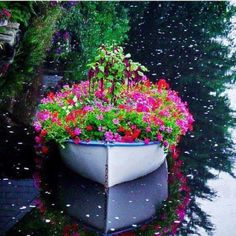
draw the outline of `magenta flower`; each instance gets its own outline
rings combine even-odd
[[[160,116],[169,117],[170,116],[170,112],[167,110],[161,110],[159,113]]]
[[[144,138],[144,142],[145,144],[149,144],[150,140],[149,138]]]
[[[147,128],[146,126],[146,131],[149,132],[151,132],[151,129],[149,125]]]
[[[168,147],[169,145],[168,141],[166,139],[163,143],[164,147]]]
[[[159,141],[163,141],[163,137],[159,132],[157,135],[157,140]]]
[[[83,111],[88,112],[95,110],[94,109],[94,107],[87,105],[88,106],[84,106]]]
[[[121,142],[122,138],[118,133],[115,133],[114,136],[114,140],[117,142]]]
[[[75,135],[79,136],[81,133],[81,129],[77,128],[75,128],[74,133]]]
[[[42,128],[42,126],[37,120],[34,124],[34,128],[36,132],[40,132]]]
[[[38,136],[35,137],[35,142],[39,144],[42,142],[42,139]]]
[[[37,113],[37,118],[42,121],[45,121],[49,119],[50,117],[50,112],[48,111],[41,111]]]
[[[113,141],[113,133],[111,131],[107,131],[106,133],[105,131],[105,137],[106,141],[111,142]]]

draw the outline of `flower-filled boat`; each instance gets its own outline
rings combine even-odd
[[[89,64],[88,80],[70,86],[66,85],[59,91],[55,93],[49,93],[41,102],[34,126],[38,134],[35,142],[42,143],[53,140],[61,146],[60,151],[64,162],[72,169],[83,176],[103,184],[108,187],[143,176],[157,169],[164,162],[167,151],[174,150],[180,139],[187,131],[192,129],[192,124],[194,120],[187,107],[175,91],[171,90],[168,83],[162,78],[155,83],[150,81],[145,75],[147,68],[130,60],[130,54],[124,55],[122,48],[117,46],[101,46],[94,62]],[[46,150],[45,145],[41,149]]]

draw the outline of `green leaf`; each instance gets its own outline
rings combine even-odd
[[[105,69],[104,66],[101,65],[99,66],[98,67],[100,71],[104,72]]]
[[[148,71],[148,70],[145,66],[141,66],[141,70],[144,71]]]
[[[139,74],[137,75],[143,76],[144,74],[140,71],[136,72]]]
[[[104,74],[101,72],[100,71],[97,75],[98,79],[100,79],[104,77]]]
[[[105,84],[105,88],[111,88],[112,86],[112,82],[108,82]]]

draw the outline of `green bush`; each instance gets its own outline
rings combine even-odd
[[[22,16],[27,15],[27,22],[25,23],[23,28],[25,31],[22,35],[21,41],[13,64],[11,65],[6,77],[7,78],[2,78],[1,83],[0,97],[13,96],[23,88],[24,83],[31,80],[35,78],[39,67],[43,62],[47,54],[45,53],[51,44],[51,40],[52,36],[56,29],[55,25],[59,17],[62,9],[58,6],[51,7],[49,3],[35,3],[34,6],[37,11],[37,15],[33,13],[29,15],[25,14]],[[15,18],[22,22],[18,16],[19,12],[24,12],[27,10],[24,3],[22,4],[18,3],[18,10],[15,9],[16,7],[12,10],[10,4],[8,8],[13,14],[13,20]],[[27,4],[30,6],[34,9],[32,4]],[[13,12],[17,12],[16,17]],[[31,12],[34,12],[32,9]]]
[[[73,48],[67,55],[63,54],[63,60],[60,62],[64,62],[66,74],[71,80],[81,80],[87,74],[86,65],[96,54],[96,49],[102,44],[113,44],[111,43],[122,44],[127,38],[127,33],[129,29],[129,23],[127,11],[121,4],[114,2],[80,2],[75,6],[64,10],[63,15],[58,23],[58,30],[70,32],[71,38],[71,47]]]

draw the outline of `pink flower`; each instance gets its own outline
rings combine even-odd
[[[118,142],[121,142],[122,138],[121,137],[118,133],[115,133],[114,136],[114,140]]]
[[[45,121],[49,119],[50,117],[50,112],[48,111],[41,111],[37,113],[37,118],[42,121]]]
[[[113,123],[116,125],[120,124],[119,123],[119,120],[117,119],[113,119]]]
[[[167,127],[166,131],[168,132],[166,133],[171,133],[172,132],[172,128],[171,127]]]
[[[81,129],[77,128],[75,128],[74,133],[76,135],[80,135],[81,133]]]
[[[95,109],[91,106],[87,105],[88,106],[84,106],[83,111],[87,112],[92,111]]]
[[[42,126],[37,120],[34,124],[34,128],[36,132],[40,132],[42,128]]]
[[[165,126],[163,125],[160,126],[160,131],[164,131],[165,130]]]
[[[105,137],[106,141],[110,142],[113,141],[113,133],[111,131],[107,131],[106,133],[105,131]]]
[[[94,93],[96,97],[101,99],[103,96],[103,92],[101,91],[95,91],[95,93]]]
[[[151,129],[149,125],[147,128],[146,126],[146,131],[149,132],[151,132]]]
[[[104,118],[102,114],[100,114],[95,117],[99,120],[103,120],[103,118]]]
[[[158,113],[160,116],[169,117],[170,115],[170,114],[168,110],[162,110]]]
[[[149,144],[150,140],[149,138],[145,138],[144,141],[145,144]]]
[[[157,135],[157,140],[159,141],[163,141],[163,137],[159,132]]]
[[[98,131],[103,132],[105,130],[104,127],[100,126],[98,127]]]
[[[39,144],[42,142],[42,139],[38,136],[35,137],[35,142]]]
[[[166,139],[163,143],[164,147],[168,147],[169,145],[168,141]]]

